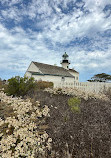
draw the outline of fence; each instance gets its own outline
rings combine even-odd
[[[82,90],[89,92],[93,92],[98,93],[103,91],[106,90],[111,87],[111,83],[96,82],[77,82],[79,83],[75,82],[74,83],[74,87],[75,87]]]
[[[109,88],[111,88],[111,83],[96,82],[77,82],[71,83],[63,82],[61,83],[55,83],[55,87],[60,87],[61,88],[66,87],[71,88],[75,88],[85,91],[89,92],[93,92],[98,93],[108,89]]]

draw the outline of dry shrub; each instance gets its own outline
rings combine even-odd
[[[15,98],[11,96],[6,96],[6,94],[5,93],[1,91],[0,94],[1,101],[0,102],[0,153],[0,158],[37,158],[35,157],[42,158],[47,158],[43,155],[46,155],[49,150],[50,152],[51,148],[51,144],[52,140],[48,135],[45,130],[50,127],[46,124],[46,118],[50,116],[49,113],[50,109],[45,104],[42,108],[39,101],[36,101],[33,106],[33,103],[29,101],[31,100],[24,100],[20,98]]]
[[[12,117],[16,115],[14,114],[12,106],[9,105],[11,104],[7,104],[0,102],[0,117],[4,119],[4,118],[12,116]]]
[[[2,85],[2,81],[0,81],[0,89]]]
[[[38,81],[37,84],[37,89],[42,89],[42,90],[46,88],[53,88],[53,82],[42,81]]]
[[[111,158],[111,137],[110,139],[111,131],[111,101],[106,101],[102,99],[89,98],[86,100],[82,98],[79,101],[79,97],[78,95],[78,99],[69,99],[72,97],[71,96],[64,94],[53,93],[49,93],[45,91],[38,91],[34,95],[35,100],[39,100],[41,104],[41,106],[47,104],[50,109],[50,118],[47,118],[46,123],[47,123],[49,127],[50,128],[46,130],[48,134],[52,139],[52,149],[51,154],[55,154],[50,156],[49,154],[48,158],[103,158]],[[70,105],[72,106],[75,105],[80,107],[80,112],[73,112],[68,104],[68,100],[70,100]],[[33,98],[33,94],[31,94],[30,97]]]
[[[3,83],[0,79],[0,89],[4,88],[3,87]]]

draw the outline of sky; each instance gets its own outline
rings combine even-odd
[[[61,66],[59,62],[62,60],[62,56],[66,51],[69,56],[70,63],[70,68],[73,68],[80,73],[80,81],[86,81],[96,74],[101,73],[106,73],[111,74],[111,0],[0,0],[0,78],[4,79],[8,79],[15,76],[23,76],[32,60],[33,61],[54,65]]]

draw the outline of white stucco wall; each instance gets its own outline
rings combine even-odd
[[[25,74],[25,76],[30,77],[34,77],[35,80],[40,81],[38,80],[53,82],[54,83],[54,87],[65,87],[63,86],[67,87],[71,86],[70,87],[74,85],[74,78],[70,77],[64,77],[64,79],[62,79],[62,76],[58,76],[46,75],[33,75],[29,72],[31,71],[32,72],[38,72],[43,73],[35,66],[36,65],[32,62],[27,70]]]
[[[25,76],[28,71],[37,72],[41,72],[36,65],[32,62],[31,63],[28,68],[25,74]]]
[[[28,69],[25,74],[28,77],[34,77],[36,81],[37,80],[38,81],[39,80],[53,82],[54,84],[54,88],[56,87],[60,88],[64,87],[73,88],[75,87],[84,91],[97,93],[104,90],[104,88],[107,89],[110,87],[111,87],[111,83],[106,83],[90,82],[79,82],[79,73],[76,73],[69,70],[72,75],[75,76],[75,81],[74,78],[68,77],[64,77],[64,81],[62,78],[62,76],[58,76],[44,75],[31,75],[31,73],[27,71],[40,72],[40,70],[32,63],[31,63]],[[78,81],[77,79],[76,77],[78,77]]]
[[[73,85],[74,83],[74,78],[68,77],[64,77],[64,81],[62,78],[62,76],[57,76],[43,75],[45,76],[39,75],[32,75],[32,77],[36,78],[34,79],[38,81],[39,80],[47,81],[52,82],[54,83],[54,87],[62,87],[70,85]]]
[[[30,74],[30,70],[32,72],[40,72],[41,74],[41,72],[36,65],[32,62],[31,63],[28,68],[25,74],[25,76],[30,77],[32,77],[31,72]]]
[[[69,68],[69,63],[61,63],[61,64],[63,68],[68,70]]]
[[[69,69],[69,73],[73,75],[74,77],[75,75],[75,80],[76,82],[79,81],[79,73],[74,72],[70,70]]]
[[[25,76],[30,78],[31,77],[32,77],[31,73],[26,71]]]

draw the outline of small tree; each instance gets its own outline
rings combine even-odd
[[[100,73],[102,74],[97,74],[93,76],[90,80],[88,80],[86,81],[93,82],[104,82],[111,81],[111,75],[104,73]]]
[[[34,78],[30,77],[32,78],[25,77],[15,76],[17,77],[12,77],[12,78],[8,80],[8,84],[5,90],[5,91],[8,95],[23,96],[30,90],[35,87],[35,85]]]
[[[51,82],[41,81],[35,82],[33,77],[29,78],[28,77],[24,77],[16,76],[17,77],[12,77],[12,78],[8,80],[8,84],[5,89],[5,92],[9,95],[19,96],[23,96],[27,94],[30,90],[35,90],[39,89],[37,90],[42,90],[49,87],[49,88],[53,88],[53,83]]]

